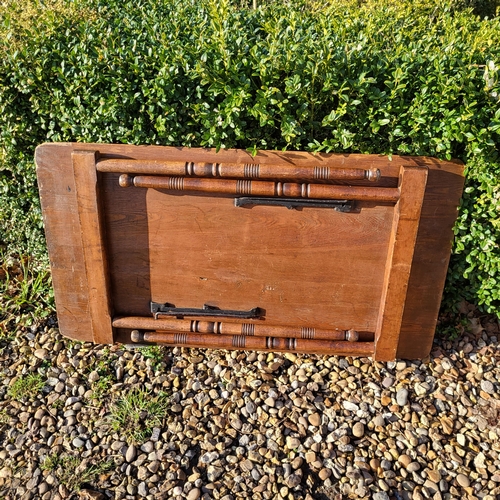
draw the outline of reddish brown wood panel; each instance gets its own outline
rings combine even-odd
[[[92,328],[93,341],[97,343],[113,343],[113,332],[111,322],[111,305],[108,286],[109,277],[108,273],[107,258],[104,242],[102,222],[102,207],[99,202],[99,187],[95,165],[96,153],[91,151],[73,151],[72,156],[72,163],[76,189],[76,194],[79,216],[88,295],[89,310]]]
[[[421,157],[387,157],[371,155],[332,155],[291,152],[262,151],[255,157],[242,150],[221,151],[167,147],[82,144],[46,144],[38,147],[36,156],[39,184],[61,330],[65,335],[82,340],[91,340],[92,327],[80,221],[71,164],[71,152],[75,149],[99,152],[101,164],[126,158],[129,170],[99,173],[99,193],[102,197],[103,226],[106,233],[102,253],[109,258],[109,276],[112,305],[116,314],[150,316],[148,301],[173,302],[180,306],[200,307],[206,302],[226,308],[265,307],[267,312],[264,324],[375,331],[383,291],[384,269],[388,254],[394,205],[374,202],[357,202],[359,211],[349,214],[310,208],[291,212],[282,207],[255,206],[242,208],[233,207],[231,196],[172,192],[152,189],[122,189],[118,183],[119,173],[164,174],[165,164],[176,164],[191,176],[197,171],[221,177],[243,172],[243,177],[288,179],[296,173],[296,180],[311,179],[327,183],[326,175],[336,175],[338,185],[397,189],[399,166],[426,166],[429,172],[401,324],[399,340],[394,338],[392,348],[398,357],[424,357],[430,351],[452,240],[452,229],[463,184],[462,164]],[[130,341],[130,329],[115,329],[115,340]],[[380,170],[380,180],[374,183],[363,172]],[[153,167],[163,171],[135,170],[135,161],[149,168]],[[271,174],[281,167],[288,174]]]
[[[376,330],[375,359],[388,361],[395,358],[398,346],[401,327],[413,257],[415,243],[420,220],[420,216],[427,179],[427,167],[402,167],[400,177],[400,199],[395,207],[390,241],[389,242],[382,296]]]

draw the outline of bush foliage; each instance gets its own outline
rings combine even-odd
[[[236,0],[45,0],[9,0],[0,5],[0,191],[0,237],[7,246],[44,257],[43,234],[33,162],[34,146],[45,141],[82,141],[259,149],[272,149],[424,155],[461,159],[467,164],[467,185],[456,227],[456,238],[445,299],[448,306],[464,298],[500,315],[500,252],[499,248],[500,160],[498,153],[500,126],[499,82],[500,50],[500,18],[484,18],[494,12],[491,2],[460,0],[429,1],[353,0],[322,2],[314,0],[270,1],[255,10]]]

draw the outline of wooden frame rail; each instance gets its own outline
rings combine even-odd
[[[236,335],[266,337],[295,338],[314,340],[344,340],[349,342],[366,341],[374,341],[374,332],[360,332],[353,330],[344,330],[338,329],[332,330],[318,329],[313,327],[281,326],[246,322],[242,323],[224,321],[189,319],[155,319],[144,317],[119,317],[112,320],[113,327],[137,330],[148,330],[229,335]]]
[[[308,340],[292,338],[264,337],[254,337],[242,335],[224,335],[202,334],[179,332],[141,332],[134,330],[131,335],[132,341],[139,343],[148,342],[173,346],[210,348],[221,349],[246,349],[264,351],[290,351],[308,353],[348,356],[373,356],[374,348],[373,342],[357,342],[326,340]]]
[[[134,176],[127,173],[120,176],[119,183],[121,187],[137,187],[141,188],[162,189],[172,191],[190,191],[217,194],[262,196],[275,197],[292,197],[316,199],[334,199],[357,200],[377,202],[396,203],[401,195],[399,189],[393,188],[361,187],[321,184],[243,180],[209,179],[202,179],[182,177],[154,176]]]
[[[149,161],[125,159],[102,159],[96,165],[97,170],[101,172],[112,173],[133,174],[143,176],[148,175],[179,176],[214,177],[244,179],[283,179],[306,180],[341,181],[367,180],[371,182],[377,182],[380,178],[380,170],[376,168],[346,168],[331,166],[297,166],[293,165],[248,163],[243,164],[231,163],[224,163],[157,161]]]

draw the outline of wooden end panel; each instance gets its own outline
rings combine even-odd
[[[453,226],[456,220],[464,183],[464,164],[457,162],[439,161],[435,159],[420,158],[430,167],[415,249],[397,353],[397,359],[420,359],[428,356],[432,347],[453,241]]]
[[[81,341],[92,341],[92,330],[88,302],[88,291],[82,249],[81,232],[76,199],[76,191],[72,169],[67,167],[71,162],[71,144],[60,145],[44,144],[36,149],[35,157],[40,198],[55,298],[59,327],[64,336]]]
[[[415,245],[428,173],[427,168],[417,167],[402,167],[400,175],[400,200],[395,207],[393,223],[386,265],[382,297],[375,336],[375,351],[374,356],[376,360],[388,361],[395,359],[399,340]]]
[[[96,159],[96,152],[90,151],[73,151],[72,156],[73,171],[76,187],[83,247],[83,252],[87,281],[89,306],[94,342],[108,344],[113,343],[113,332],[111,324],[111,308],[109,292],[107,262],[103,234],[101,216],[99,208],[97,171],[95,167]]]

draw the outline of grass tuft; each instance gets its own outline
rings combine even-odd
[[[94,482],[99,475],[109,472],[114,468],[115,464],[111,461],[102,462],[97,464],[92,464],[87,461],[75,456],[53,453],[45,458],[41,465],[41,470],[50,472],[54,474],[58,481],[72,491],[78,491],[82,485]]]
[[[10,331],[10,335],[20,326],[29,326],[38,320],[46,318],[54,312],[53,293],[50,273],[46,268],[38,269],[29,257],[14,258],[4,259],[4,255],[0,255],[3,262],[0,266],[0,332]]]
[[[142,389],[134,389],[122,397],[111,406],[109,419],[112,430],[118,432],[129,441],[137,444],[143,442],[148,439],[152,432],[154,427],[161,426],[163,420],[167,412],[169,399],[167,394],[162,392],[155,396],[151,395],[150,392]]]
[[[31,399],[37,395],[41,391],[45,384],[40,374],[33,374],[31,373],[27,375],[19,378],[9,387],[8,391],[8,395],[12,398],[16,400]]]

